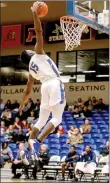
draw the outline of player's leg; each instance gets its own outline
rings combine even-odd
[[[34,153],[34,154],[38,154],[37,153],[39,150],[40,146],[39,142],[38,142],[36,137],[37,137],[40,131],[45,125],[49,117],[50,113],[49,109],[46,109],[42,107],[41,106],[40,111],[39,118],[37,122],[34,126],[32,130],[32,133],[31,133],[29,141],[29,145],[32,149]]]
[[[39,144],[37,140],[36,139],[36,138],[38,135],[40,131],[45,125],[49,117],[50,112],[48,101],[49,103],[48,88],[48,82],[45,82],[41,87],[41,104],[40,109],[39,118],[37,122],[34,126],[32,130],[32,131],[29,141],[29,145],[32,149],[34,152],[34,154],[36,149],[36,154],[39,149]],[[37,149],[36,147],[37,145]]]
[[[46,125],[38,137],[39,142],[42,142],[55,128],[61,123],[62,119],[62,115],[64,110],[65,104],[65,103],[61,104],[57,104],[54,106],[52,106],[52,118]]]
[[[50,80],[48,83],[49,89],[49,94],[50,98],[49,99],[49,106],[51,106],[52,115],[52,119],[47,123],[45,127],[41,133],[38,138],[38,140],[42,142],[61,122],[62,120],[62,116],[64,109],[66,101],[65,103],[65,97],[64,86],[59,80],[55,79],[54,80]]]

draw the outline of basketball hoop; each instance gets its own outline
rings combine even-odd
[[[78,20],[74,18],[76,17],[70,16],[64,16],[60,18],[60,22],[61,26],[65,41],[65,46],[66,44],[65,50],[68,51],[66,50],[72,51],[72,50],[80,45],[82,33],[84,30],[88,25],[83,23],[84,22],[82,22]]]

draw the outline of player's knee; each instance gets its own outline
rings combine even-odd
[[[46,123],[46,121],[42,121],[38,120],[36,124],[35,123],[34,128],[36,128],[40,131]]]
[[[53,124],[55,128],[61,123],[61,119],[59,118],[53,118],[50,120],[52,124]]]

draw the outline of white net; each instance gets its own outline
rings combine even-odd
[[[79,46],[80,44],[82,33],[87,26],[87,24],[84,24],[84,23],[77,20],[73,17],[67,16],[63,16],[65,17],[61,17],[60,22],[61,26],[65,41],[65,45],[66,45],[65,49],[67,52],[67,50],[71,51],[75,48]]]

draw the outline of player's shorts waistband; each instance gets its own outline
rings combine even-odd
[[[59,80],[62,84],[61,78],[57,77],[55,78],[51,78],[47,79],[43,82],[42,83],[42,84],[48,81],[57,80]]]

